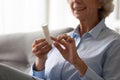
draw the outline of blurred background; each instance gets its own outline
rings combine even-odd
[[[69,6],[67,2],[67,0],[0,0],[0,35],[4,34],[17,33],[30,32],[37,31],[41,30],[41,27],[42,25],[47,23],[49,25],[49,29],[52,30],[68,27],[72,27],[75,28],[78,24],[78,20],[75,18],[73,16],[70,10]],[[118,31],[119,33],[120,25],[120,0],[114,0],[115,8],[113,12],[106,20],[106,24],[111,28]]]

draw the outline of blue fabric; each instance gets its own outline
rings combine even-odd
[[[78,26],[75,30],[67,34],[69,35],[75,39],[77,50],[79,57],[87,64],[88,68],[84,76],[82,77],[80,77],[78,70],[76,70],[74,66],[64,59],[59,52],[55,47],[51,50],[48,56],[48,58],[46,62],[45,69],[46,70],[41,71],[37,71],[33,70],[33,76],[39,77],[40,78],[44,78],[44,80],[119,80],[120,78],[120,63],[119,65],[120,59],[120,38],[119,34],[118,34],[112,30],[106,27],[105,23],[105,19],[102,19],[100,23],[95,26],[92,30],[86,33],[81,37],[80,38],[79,32],[79,28]]]

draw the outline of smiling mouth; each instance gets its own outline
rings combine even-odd
[[[76,7],[75,6],[74,11],[83,11],[88,8],[86,7]]]

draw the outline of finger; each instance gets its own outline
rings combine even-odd
[[[63,53],[64,49],[62,47],[59,43],[55,42],[54,45],[60,52],[61,53]]]
[[[68,48],[69,45],[67,41],[63,39],[62,40],[58,42],[61,44],[66,48]]]
[[[41,42],[45,41],[45,39],[38,39],[34,41],[32,45],[33,48],[36,44],[37,44]]]
[[[67,40],[65,39],[67,39],[67,34],[61,34],[63,35],[59,35],[57,38],[58,42],[59,41],[63,39]]]
[[[41,48],[47,45],[49,45],[47,41],[45,41],[43,42],[38,44],[33,47],[32,48],[32,52],[34,53],[40,50],[41,50]]]
[[[47,45],[41,49],[42,51],[42,53],[48,53],[52,48],[52,46],[51,45]]]
[[[54,41],[57,41],[57,38],[56,38],[52,36],[51,35],[51,39]]]
[[[32,49],[32,53],[35,55],[42,53],[41,52],[41,50],[37,51],[33,51]]]
[[[44,56],[48,54],[48,52],[53,48],[51,47],[53,46],[49,45],[47,46],[46,46],[40,50],[35,53],[34,54],[39,57],[42,56]]]
[[[48,45],[50,44],[46,41],[42,42],[35,46],[37,50],[41,50],[41,48],[47,45]]]
[[[69,36],[68,37],[66,41],[70,43],[74,42],[74,39]]]
[[[36,52],[36,48],[34,46],[32,49],[32,53],[35,53]]]
[[[69,36],[65,35],[65,40],[64,38],[58,42],[61,43],[63,45],[65,45],[63,46],[67,48],[69,46],[69,42],[70,44],[73,40],[74,39]]]
[[[35,56],[40,57],[38,58],[45,57],[43,56],[47,54],[40,52],[42,51],[39,51],[35,53]]]

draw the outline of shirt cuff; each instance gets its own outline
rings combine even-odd
[[[81,79],[82,80],[105,80],[103,78],[94,71],[89,67],[88,68],[85,74]]]
[[[45,73],[44,75],[45,71],[46,70],[38,71],[33,70],[33,76],[40,78],[45,79]]]
[[[45,79],[45,69],[44,69],[40,71],[38,71],[34,70],[34,65],[33,63],[32,70],[32,76],[34,76],[40,78]]]

